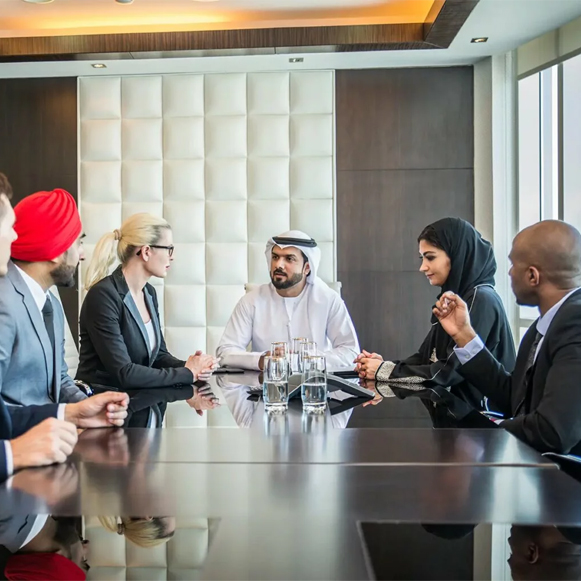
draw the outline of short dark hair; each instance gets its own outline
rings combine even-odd
[[[432,225],[429,225],[424,228],[420,234],[417,239],[418,243],[423,240],[427,242],[433,246],[440,249],[440,250],[444,250],[443,246],[438,236],[436,231]]]
[[[6,176],[6,175],[0,172],[0,194],[4,193],[9,199],[11,199],[13,194],[13,190],[11,185]]]

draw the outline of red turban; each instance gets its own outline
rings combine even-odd
[[[81,221],[75,201],[71,194],[62,189],[56,189],[50,192],[38,192],[23,199],[14,208],[16,219],[14,228],[19,238],[12,243],[11,255],[14,259],[30,262],[39,262],[53,260],[68,250],[80,235],[82,230]]]
[[[77,565],[62,555],[55,553],[28,553],[26,554],[15,554],[8,559],[4,574],[5,578],[10,581],[48,581],[52,580],[67,581],[84,581],[86,578],[86,573]]]

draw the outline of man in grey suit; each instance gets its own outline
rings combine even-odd
[[[84,258],[82,246],[81,223],[75,201],[69,193],[63,190],[39,192],[23,199],[14,209],[16,216],[15,230],[18,237],[13,243],[6,276],[0,280],[0,396],[9,405],[34,405],[83,401],[87,396],[75,384],[68,374],[68,369],[64,359],[64,314],[60,303],[49,290],[53,285],[68,287],[75,285],[74,277],[80,260]]]
[[[108,392],[74,403],[49,404],[38,406],[7,406],[0,397],[0,484],[19,469],[65,462],[77,441],[77,428],[98,428],[123,425],[126,418],[129,399],[127,394],[116,392]],[[6,275],[12,242],[16,239],[16,233],[14,229],[15,215],[8,198],[12,194],[12,189],[6,177],[0,172],[0,279]],[[13,499],[0,499],[0,508],[7,507],[14,508]],[[65,481],[58,479],[59,491],[62,491]],[[0,532],[2,527],[2,517],[0,513]],[[44,493],[48,486],[41,486]],[[3,570],[0,565],[0,577]]]

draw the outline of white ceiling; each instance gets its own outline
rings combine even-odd
[[[451,55],[481,57],[504,53],[517,47],[545,33],[560,27],[581,16],[581,0],[481,0],[464,25],[448,50]],[[476,37],[489,37],[487,44],[470,44],[470,40]]]

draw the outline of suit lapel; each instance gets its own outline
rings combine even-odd
[[[127,292],[123,300],[125,305],[138,326],[147,351],[149,354],[150,352],[149,341],[148,334],[136,304],[133,299],[130,292]],[[151,354],[150,357],[151,360]]]
[[[155,308],[153,302],[153,300],[146,286],[144,289],[144,294],[147,307],[150,314],[154,329],[156,338],[156,346],[154,351],[150,355],[150,366],[155,360],[159,352],[161,340],[161,333],[160,322]]]
[[[49,381],[51,366],[54,372],[54,356],[51,344],[40,312],[26,284],[18,272],[13,263],[9,262],[7,275],[16,290],[21,296],[31,322],[41,344],[44,353],[48,393],[52,396],[52,387]],[[53,361],[53,365],[49,365],[49,361]]]

